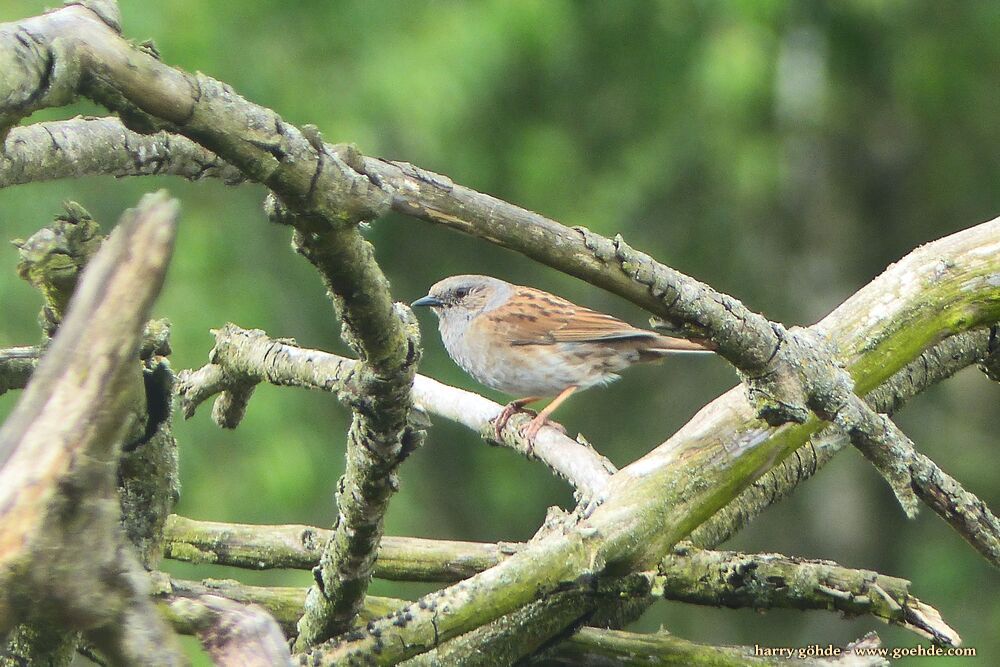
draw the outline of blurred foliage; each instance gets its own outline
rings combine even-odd
[[[154,39],[166,62],[215,76],[294,123],[316,123],[329,141],[352,141],[367,153],[406,160],[565,222],[627,237],[631,244],[788,324],[813,322],[914,246],[996,216],[1000,202],[1000,3],[940,3],[928,0],[600,2],[542,1],[279,1],[121,0],[127,36]],[[184,204],[177,254],[156,314],[173,320],[174,368],[201,366],[212,343],[207,330],[230,321],[329,350],[346,351],[317,277],[288,248],[288,230],[268,225],[261,212],[262,188],[160,179],[86,179],[21,187],[0,192],[0,217],[6,237],[28,236],[57,212],[62,198],[76,198],[108,227],[144,191],[167,186]],[[871,467],[849,450],[794,496],[752,524],[729,547],[826,558],[915,580],[915,593],[940,609],[987,665],[1000,662],[1000,577],[930,511],[908,523]],[[221,433],[208,420],[208,407],[176,428],[182,447],[182,514],[215,520],[331,524],[335,481],[342,472],[346,411],[327,396],[262,386],[240,430]],[[390,507],[387,530],[392,534],[487,540],[529,538],[550,504],[570,504],[568,489],[541,468],[447,423],[437,423],[425,447],[402,467],[402,490]],[[582,394],[559,412],[561,420],[622,466],[658,443],[736,379],[721,359],[682,359],[660,367],[636,369],[615,386]],[[643,313],[605,293],[508,252],[408,219],[388,217],[369,232],[399,300],[412,300],[443,275],[478,271],[541,287],[643,324]],[[1000,508],[995,414],[1000,389],[972,370],[916,399],[898,419],[917,445],[996,509]],[[701,641],[780,645],[846,643],[873,626],[870,618],[844,622],[830,614],[699,609],[658,604],[636,627],[645,630],[661,625],[682,636]],[[34,343],[39,296],[14,276],[15,250],[10,248],[0,278],[0,346]],[[478,390],[444,355],[432,318],[426,317],[423,373]],[[185,577],[237,576],[246,581],[307,585],[308,573],[249,573],[167,564]],[[33,15],[49,4],[41,0],[4,0],[0,21]],[[24,122],[98,112],[83,102],[72,109],[50,110]],[[427,588],[375,582],[374,592],[415,596]],[[878,628],[887,645],[913,645],[915,637],[893,628]],[[13,394],[0,399],[3,415],[17,399]]]

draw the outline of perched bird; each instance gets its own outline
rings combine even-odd
[[[634,327],[611,316],[580,306],[541,290],[512,284],[492,277],[477,275],[460,275],[444,279],[432,286],[427,295],[413,302],[411,306],[429,306],[439,319],[439,329],[446,350],[455,362],[480,383],[510,395],[523,397],[509,403],[493,424],[498,435],[511,416],[530,402],[555,397],[527,426],[523,434],[530,442],[552,412],[574,392],[618,379],[618,372],[636,363],[655,361],[670,353],[711,351],[696,342],[666,336]]]

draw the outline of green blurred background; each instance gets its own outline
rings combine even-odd
[[[121,0],[126,36],[154,39],[167,63],[213,75],[296,124],[315,123],[328,141],[354,141],[365,153],[405,160],[567,223],[625,236],[632,245],[787,324],[811,324],[913,247],[996,216],[1000,207],[1000,3],[899,0],[674,2],[445,2]],[[261,210],[264,188],[176,179],[92,179],[26,186],[0,191],[0,221],[5,237],[27,236],[51,218],[64,198],[75,198],[108,226],[145,191],[166,186],[184,204],[177,253],[155,314],[172,319],[175,369],[201,366],[211,346],[209,329],[230,321],[327,350],[346,351],[317,276],[289,247],[288,230],[267,224]],[[928,510],[908,522],[870,465],[848,450],[797,493],[756,521],[726,547],[825,558],[914,580],[914,593],[935,606],[981,656],[972,663],[1000,664],[1000,576]],[[332,491],[342,470],[347,412],[327,395],[261,386],[240,429],[226,433],[212,426],[206,405],[193,420],[175,425],[182,448],[182,515],[213,520],[330,525],[335,515]],[[473,434],[438,419],[425,446],[407,461],[386,521],[389,534],[479,540],[524,540],[532,535],[549,505],[571,506],[571,493],[540,465],[484,444]],[[683,358],[661,366],[633,370],[618,384],[578,396],[558,413],[563,424],[584,434],[620,467],[651,449],[736,379],[721,359]],[[643,325],[646,315],[620,299],[503,250],[414,220],[389,215],[368,233],[399,300],[411,301],[442,276],[475,271],[534,285]],[[973,369],[914,400],[898,418],[919,447],[996,509],[1000,508],[996,429],[999,388]],[[781,645],[846,643],[874,627],[888,646],[914,645],[916,637],[866,618],[844,621],[829,613],[733,611],[659,603],[636,625],[706,642]],[[39,296],[14,276],[16,251],[0,251],[0,346],[34,343]],[[423,373],[480,392],[443,353],[432,316],[425,314]],[[167,563],[164,567],[183,577],[236,577],[252,583],[309,584],[306,572],[253,573]],[[48,4],[39,0],[3,0],[0,22],[36,14]],[[374,582],[373,592],[412,597],[428,587]],[[25,121],[101,112],[83,103]],[[18,396],[0,397],[0,414],[8,413]]]

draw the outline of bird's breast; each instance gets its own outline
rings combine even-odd
[[[601,346],[585,343],[578,344],[560,343],[552,345],[514,345],[505,337],[476,318],[459,327],[442,320],[440,326],[443,343],[451,358],[465,371],[483,385],[513,396],[554,396],[570,385],[576,385],[582,388],[617,380],[616,373],[629,363],[619,363],[618,356]]]

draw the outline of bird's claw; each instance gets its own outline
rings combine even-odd
[[[503,430],[512,416],[519,412],[526,413],[534,416],[538,413],[534,411],[523,407],[516,402],[513,402],[506,405],[497,417],[493,420],[494,432],[497,440],[501,440]]]
[[[551,420],[544,416],[535,415],[535,418],[521,429],[521,435],[527,442],[529,447],[532,445],[535,438],[542,427],[547,426],[558,430],[565,434],[567,433],[566,429],[560,424]]]
[[[547,421],[545,418],[540,419],[536,416],[534,419],[521,429],[521,435],[525,440],[530,450],[533,446],[534,440],[538,432]]]

